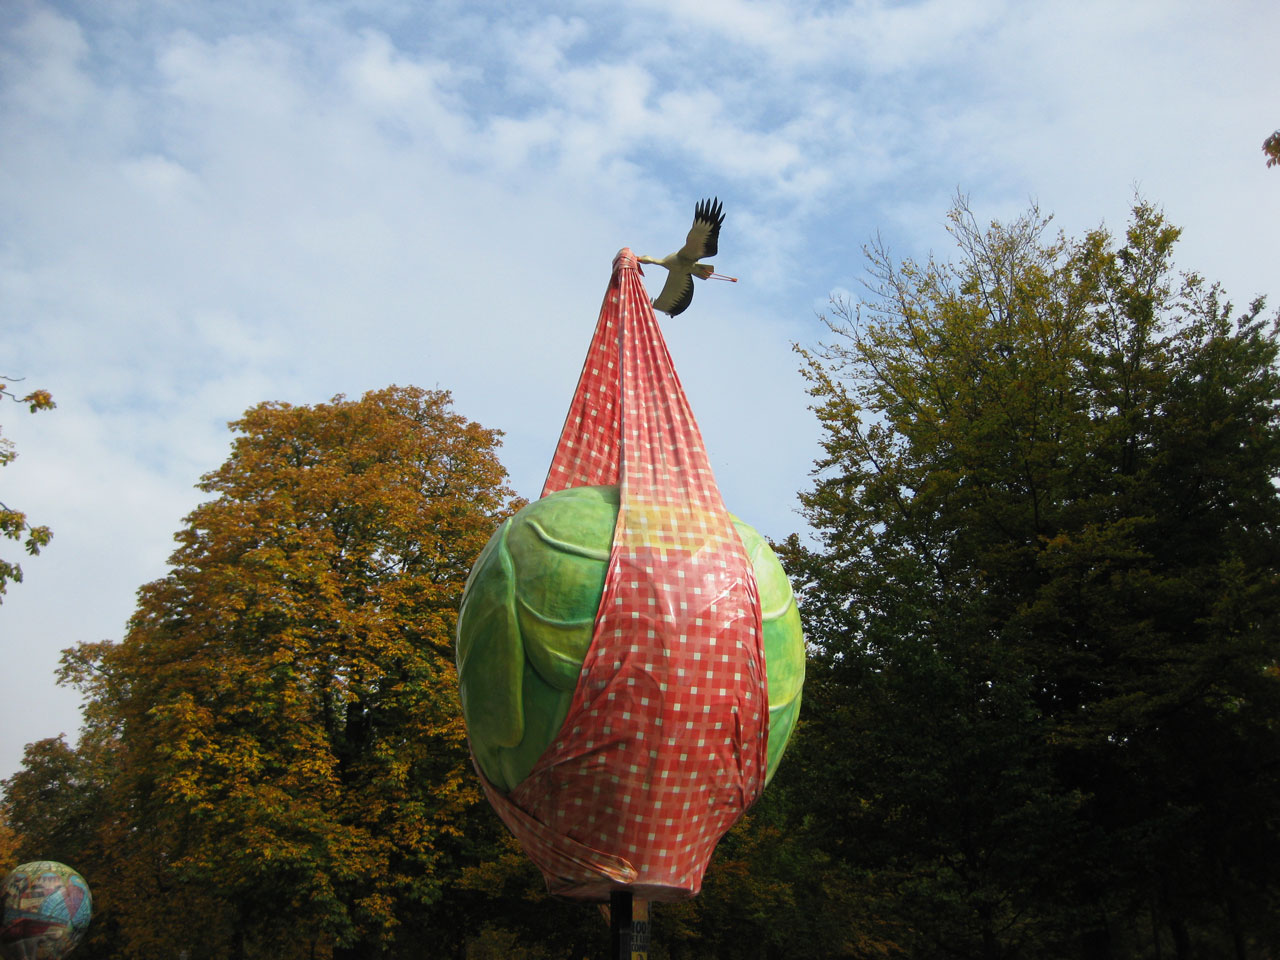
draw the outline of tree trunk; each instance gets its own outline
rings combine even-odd
[[[1244,937],[1239,920],[1239,912],[1236,898],[1233,893],[1228,892],[1225,898],[1226,902],[1226,912],[1228,925],[1233,945],[1236,960],[1247,960],[1247,954]]]
[[[1113,955],[1110,931],[1106,926],[1084,931],[1080,938],[1082,960],[1112,960]]]
[[[1086,889],[1085,895],[1094,905],[1090,912],[1087,907],[1082,913],[1086,916],[1091,913],[1093,920],[1081,930],[1079,941],[1082,960],[1113,960],[1113,939],[1111,933],[1111,922],[1102,898],[1103,892],[1098,884],[1090,884]]]
[[[377,960],[381,954],[376,945],[363,941],[358,941],[354,944],[344,947],[335,945],[332,954],[332,960]]]
[[[1190,937],[1186,927],[1181,918],[1171,913],[1168,921],[1174,944],[1176,960],[1191,960],[1192,955],[1190,943]]]
[[[993,925],[992,911],[989,905],[984,903],[979,908],[978,912],[981,924],[982,950],[983,960],[1001,960],[1001,947]]]

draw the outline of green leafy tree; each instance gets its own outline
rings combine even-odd
[[[675,904],[659,904],[651,908],[655,954],[677,960],[817,960],[839,957],[851,960],[881,960],[905,955],[897,943],[898,932],[883,916],[865,879],[817,842],[802,799],[808,801],[813,784],[805,768],[788,755],[763,797],[719,844],[706,875],[703,889],[698,898]]]
[[[62,737],[50,738],[27,745],[20,770],[2,782],[3,792],[0,814],[13,830],[15,863],[49,859],[67,864],[81,873],[89,884],[94,897],[93,919],[86,939],[77,948],[77,957],[94,958],[113,956],[112,946],[117,939],[110,883],[106,881],[119,858],[112,854],[111,843],[130,840],[112,827],[116,818],[109,804],[109,786],[113,773],[111,750],[100,750],[101,744],[87,731],[75,749]]]
[[[21,769],[3,782],[5,819],[19,837],[18,854],[24,861],[45,859],[59,861],[75,867],[95,858],[96,834],[99,819],[96,805],[101,795],[100,771],[94,770],[86,761],[86,755],[72,748],[63,737],[42,740],[26,746]]]
[[[478,802],[457,701],[452,645],[455,614],[470,563],[514,503],[496,452],[500,436],[452,412],[447,392],[394,387],[314,406],[262,403],[231,425],[237,435],[228,461],[199,484],[215,498],[195,509],[180,532],[169,575],[141,589],[138,607],[123,642],[81,646],[66,656],[65,676],[90,694],[90,729],[119,747],[111,804],[122,816],[108,828],[130,841],[114,871],[115,911],[129,956],[186,949],[191,957],[288,955],[381,956],[396,950],[397,934],[441,897]]]
[[[441,904],[432,936],[437,943],[451,934],[463,933],[464,947],[454,954],[471,960],[491,956],[501,956],[575,960],[604,954],[609,942],[609,925],[595,905],[549,897],[543,877],[495,814],[480,818],[474,838],[484,844],[461,874]]]
[[[919,957],[1179,956],[1245,956],[1273,934],[1277,887],[1263,860],[1274,855],[1280,694],[1274,645],[1280,565],[1280,387],[1275,324],[1263,321],[1260,299],[1239,315],[1196,276],[1175,277],[1170,256],[1178,234],[1151,205],[1138,202],[1122,246],[1100,229],[1074,241],[1048,235],[1048,220],[1034,210],[1012,222],[981,227],[961,200],[948,220],[961,254],[957,264],[896,262],[880,244],[870,249],[870,295],[858,304],[838,303],[828,321],[834,341],[808,356],[807,370],[826,437],[815,486],[801,498],[822,543],[812,550],[793,539],[786,549],[816,660],[808,688],[810,731],[798,747],[820,803],[813,813],[824,847],[870,877],[908,955]]]
[[[25,514],[0,501],[0,536],[7,539],[19,540],[28,554],[34,556],[52,539],[52,531],[46,526],[34,526],[29,523]],[[11,378],[0,377],[0,390],[0,401],[7,397],[18,403],[26,405],[31,413],[52,409],[56,406],[50,393],[44,389],[34,390],[19,399],[8,390],[8,383],[13,382]],[[21,582],[23,575],[21,564],[0,557],[0,604],[9,582]],[[0,467],[8,466],[17,456],[12,441],[0,436]]]
[[[1277,130],[1265,139],[1262,146],[1263,151],[1267,158],[1265,163],[1268,167],[1280,165],[1280,130]]]

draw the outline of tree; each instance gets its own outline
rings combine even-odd
[[[109,828],[115,819],[108,804],[108,787],[112,773],[111,757],[100,749],[102,745],[87,731],[76,748],[69,746],[63,737],[50,738],[26,745],[21,769],[4,781],[0,816],[13,829],[15,863],[51,859],[68,865],[82,874],[89,883],[94,899],[93,919],[85,941],[77,947],[77,955],[91,958],[112,956],[111,944],[117,939],[110,885],[101,882],[110,875],[115,859],[111,853],[111,839],[126,840]]]
[[[674,960],[818,960],[837,957],[849,960],[875,960],[905,956],[895,943],[898,932],[886,921],[865,880],[816,841],[801,798],[810,799],[813,782],[808,770],[788,756],[760,800],[718,844],[701,894],[693,900],[651,907],[655,946]]]
[[[1150,205],[1139,201],[1121,247],[1100,229],[1074,241],[1050,237],[1039,211],[982,229],[962,199],[948,215],[959,264],[896,262],[880,243],[870,248],[870,296],[856,304],[840,301],[828,321],[834,342],[805,356],[825,439],[815,485],[801,500],[822,544],[809,550],[793,538],[785,550],[816,657],[807,689],[809,732],[798,747],[820,803],[812,811],[826,848],[872,877],[909,956],[1138,956],[1148,946],[1186,956],[1242,956],[1274,933],[1275,876],[1261,861],[1276,853],[1279,687],[1273,641],[1280,604],[1280,396],[1276,324],[1264,322],[1260,299],[1240,315],[1197,276],[1174,277],[1170,255],[1179,233]]]
[[[1268,167],[1280,165],[1280,130],[1277,130],[1267,137],[1263,143],[1262,148],[1267,158],[1265,163]]]
[[[63,737],[45,739],[26,746],[21,770],[3,781],[5,819],[19,838],[18,853],[22,860],[53,860],[76,866],[94,858],[99,817],[94,805],[101,795],[99,774],[86,763],[87,755],[72,748]]]
[[[22,541],[26,552],[34,557],[49,542],[53,534],[47,526],[32,526],[28,522],[25,514],[0,501],[0,533],[4,538]],[[0,401],[7,397],[19,403],[26,404],[31,413],[52,409],[56,406],[49,392],[40,388],[18,398],[8,391],[8,383],[0,381]],[[9,582],[21,582],[23,574],[20,564],[0,558],[0,604]],[[12,441],[0,436],[0,467],[8,466],[17,456]],[[14,382],[10,377],[0,377],[3,381]]]
[[[237,435],[228,461],[201,481],[200,489],[216,496],[189,515],[166,577],[144,587],[123,642],[85,645],[66,654],[66,677],[86,688],[100,739],[118,743],[118,773],[109,791],[118,820],[117,918],[132,955],[183,948],[192,956],[294,955],[328,945],[336,956],[380,956],[395,942],[397,927],[439,898],[478,795],[468,762],[451,652],[455,614],[470,564],[498,522],[516,505],[495,452],[500,436],[452,412],[446,392],[394,387],[313,407],[264,402],[231,425]]]

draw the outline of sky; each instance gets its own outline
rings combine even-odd
[[[1260,142],[1280,124],[1280,86],[1273,67],[1280,8],[1273,0],[1041,0],[700,0],[559,0],[555,3],[409,0],[5,0],[0,5],[0,373],[52,392],[58,409],[32,416],[16,404],[0,406],[0,427],[20,456],[0,473],[0,499],[55,533],[0,604],[0,778],[19,769],[25,743],[78,731],[80,697],[54,680],[60,650],[123,635],[139,586],[162,576],[184,517],[203,498],[193,485],[229,454],[228,422],[263,400],[309,405],[394,384],[450,389],[457,412],[505,433],[501,456],[519,493],[535,498],[546,473],[619,247],[660,257],[681,245],[697,200],[718,195],[726,212],[716,267],[739,284],[701,284],[687,313],[660,320],[729,509],[774,539],[806,530],[795,495],[807,487],[820,440],[793,345],[815,346],[830,296],[858,292],[867,276],[862,249],[878,235],[897,257],[954,256],[943,226],[952,198],[963,193],[980,221],[1013,218],[1036,202],[1070,236],[1101,225],[1121,234],[1136,194],[1159,205],[1184,232],[1176,261],[1221,284],[1239,305],[1267,292],[1279,304],[1280,169],[1266,169]],[[18,545],[0,540],[0,555],[19,560]],[[654,294],[665,277],[656,266],[646,276]]]

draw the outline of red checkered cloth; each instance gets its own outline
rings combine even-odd
[[[645,900],[674,900],[696,895],[716,843],[758,796],[764,782],[768,719],[760,608],[754,573],[716,486],[696,422],[675,371],[631,251],[623,248],[614,260],[612,279],[542,495],[578,485],[619,484],[621,505],[593,637],[561,735],[508,797],[485,783],[489,799],[545,876],[551,893],[603,901],[621,884]]]

